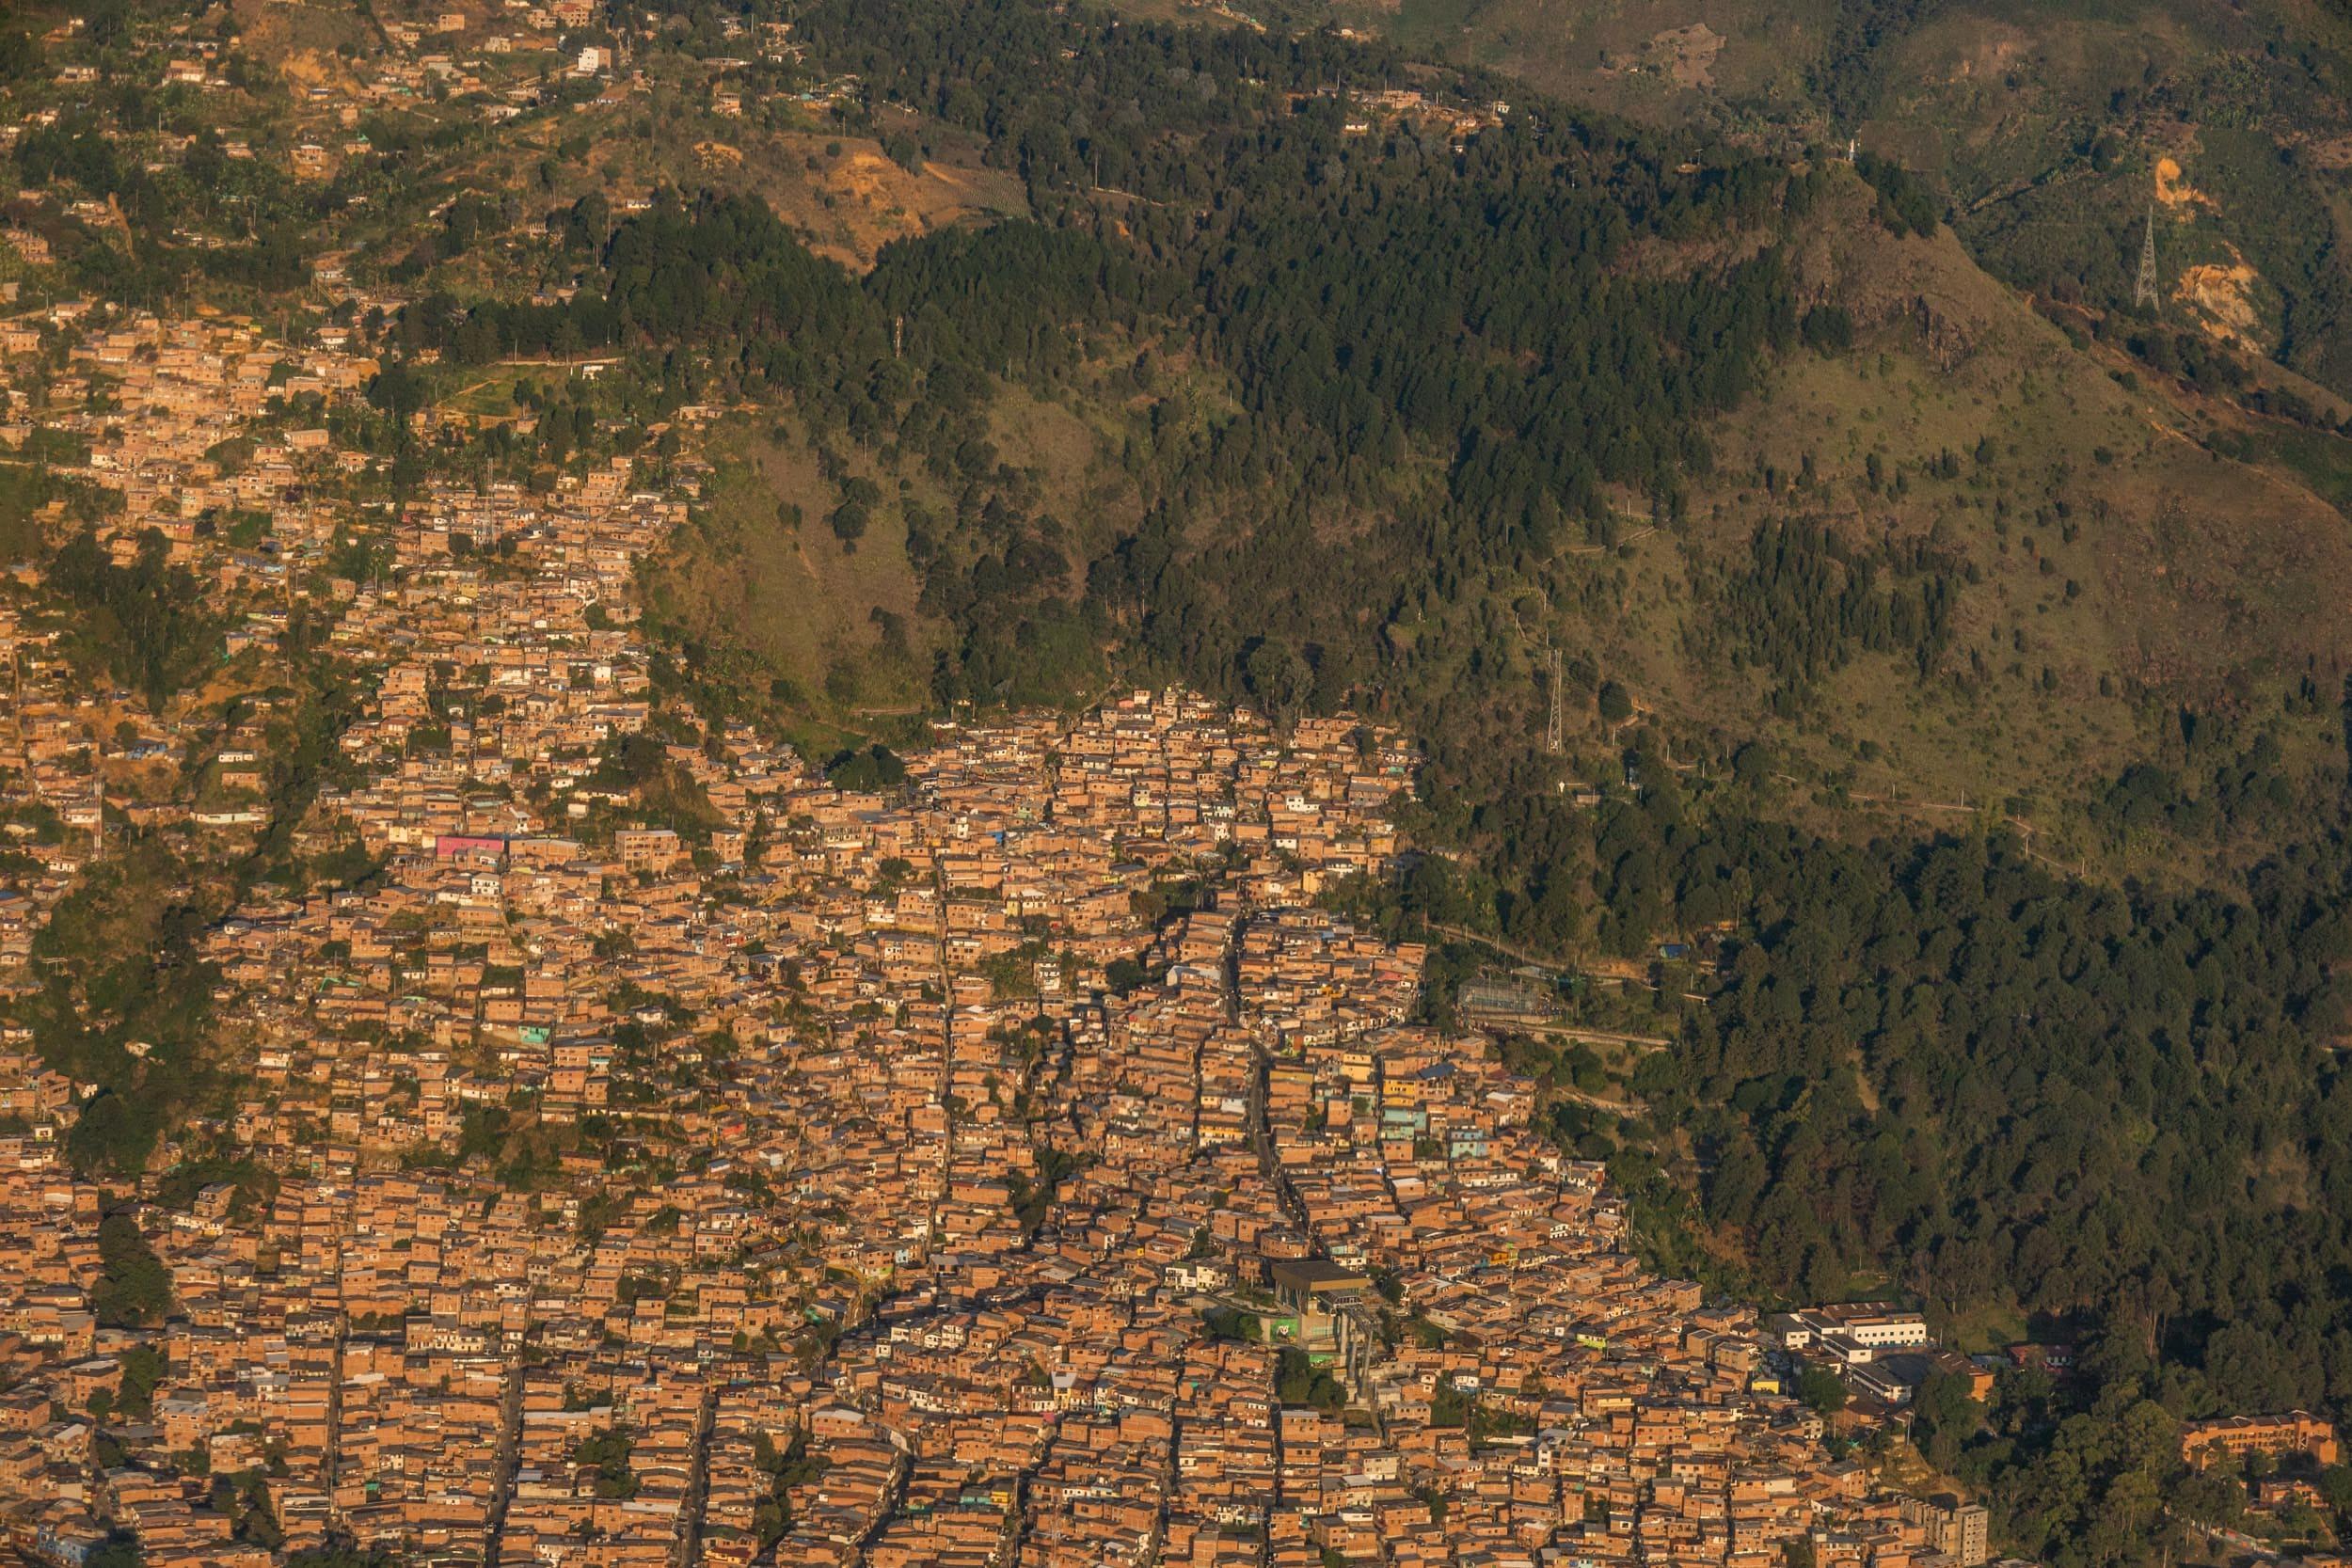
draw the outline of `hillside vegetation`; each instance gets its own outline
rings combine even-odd
[[[1973,255],[2012,285],[2116,312],[2161,318],[2170,328],[2273,360],[2319,384],[2329,400],[2352,395],[2352,335],[2343,315],[2352,295],[2344,242],[2352,191],[2352,23],[2341,8],[2299,0],[2058,5],[2030,0],[1743,0],[1702,8],[1674,0],[1582,7],[1555,0],[1404,0],[1398,5],[1339,4],[1330,14],[1355,28],[1467,63],[1497,68],[1578,105],[1738,143],[1842,154],[1850,142],[1925,174]],[[2153,212],[2158,238],[2158,303],[2144,311],[2134,304],[2146,218]],[[1306,8],[1275,6],[1269,14],[1291,24],[1314,24]]]

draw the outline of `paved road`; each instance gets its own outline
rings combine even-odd
[[[719,1386],[715,1380],[706,1386],[699,1412],[696,1433],[692,1443],[689,1480],[674,1560],[682,1568],[691,1568],[697,1561],[707,1497],[709,1445],[714,1427]]]
[[[508,1363],[501,1398],[501,1429],[496,1455],[497,1481],[485,1521],[484,1560],[486,1565],[498,1563],[501,1538],[516,1482],[524,1376],[519,1363]]]

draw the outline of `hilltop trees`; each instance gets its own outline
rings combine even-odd
[[[1515,119],[1454,147],[1407,124],[1355,136],[1339,87],[1401,73],[1402,61],[1337,40],[1121,25],[1007,0],[967,7],[897,0],[882,6],[820,5],[795,22],[816,62],[987,138],[990,160],[1022,168],[1042,217],[893,243],[863,281],[816,257],[758,201],[669,192],[617,224],[602,198],[586,197],[550,224],[584,265],[583,287],[561,305],[425,298],[401,314],[392,341],[465,359],[622,351],[659,362],[664,398],[699,396],[703,361],[728,388],[789,404],[818,441],[847,437],[923,467],[956,495],[952,518],[901,506],[926,610],[950,629],[933,688],[940,697],[1069,698],[1097,683],[1105,641],[1228,696],[1330,705],[1398,661],[1383,626],[1433,594],[1457,600],[1513,560],[1612,531],[1617,498],[1638,493],[1671,514],[1686,475],[1711,462],[1698,423],[1748,393],[1768,356],[1797,341],[1797,312],[1775,248],[1710,243],[1773,225],[1794,192],[1785,169],[1759,162],[1688,170],[1658,149],[1581,124]],[[1232,386],[1238,407],[1163,423],[1156,408],[1120,460],[1138,520],[1083,541],[1045,515],[1001,462],[984,412],[998,382],[1057,396],[1124,360],[1143,384],[1164,350],[1200,357]],[[845,546],[859,546],[895,499],[845,489],[826,519]],[[1329,569],[1344,507],[1348,571]],[[1658,240],[1711,242],[1679,260]]]

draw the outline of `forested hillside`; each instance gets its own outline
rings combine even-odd
[[[1116,119],[1120,94],[1207,81],[1172,101],[1183,134],[1098,137],[1066,148],[1066,116],[1046,135],[943,79],[938,106],[985,131],[1059,221],[957,233],[887,248],[862,281],[816,258],[762,207],[735,198],[663,197],[652,213],[616,223],[594,197],[572,206],[560,228],[596,284],[560,306],[430,299],[402,316],[393,341],[476,364],[506,356],[661,344],[707,353],[710,370],[679,369],[678,395],[711,389],[777,400],[815,436],[921,454],[958,527],[906,500],[927,612],[948,632],[936,694],[991,690],[1005,677],[996,645],[1077,616],[1160,667],[1291,708],[1316,692],[1327,706],[1372,682],[1418,621],[1512,559],[1544,557],[1610,533],[1621,508],[1672,515],[1688,474],[1708,464],[1704,418],[1735,404],[1800,325],[1772,238],[1834,179],[1757,163],[1678,173],[1659,150],[1574,126],[1507,125],[1456,151],[1402,125],[1376,138],[1351,134],[1341,101],[1308,97],[1355,57],[1336,44],[1086,25],[1008,6],[969,18],[989,52],[1028,59],[1073,52],[1049,79],[1100,96],[1077,120]],[[990,385],[1007,380],[1048,393],[1097,392],[1113,379],[1149,405],[1108,451],[1137,521],[1118,532],[1032,515],[985,432]],[[858,20],[855,37],[948,46],[966,33],[914,13]],[[847,485],[824,517],[852,546],[881,497]],[[1216,396],[1152,395],[1168,365],[1214,368]],[[878,41],[842,56],[881,75],[934,76],[944,66],[882,57]],[[1078,157],[1118,165],[1118,199],[1095,203]],[[1009,103],[1047,97],[997,71]],[[1353,567],[1344,579],[1322,568],[1343,540]]]
[[[2340,8],[2277,0],[2231,7],[2182,0],[2131,6],[2043,4],[2036,0],[1750,0],[1701,8],[1674,0],[1560,8],[1533,0],[1406,0],[1401,6],[1339,5],[1335,14],[1358,28],[1448,57],[1506,70],[1576,103],[1644,120],[1787,147],[1843,150],[1850,139],[1922,172],[1975,256],[2016,286],[2140,318],[2156,317],[2203,341],[2227,343],[2315,381],[2338,403],[2352,392],[2343,310],[2352,290],[2343,246],[2347,135],[2352,134],[2352,30]],[[2137,267],[2152,210],[2159,242],[2154,308],[2137,304]],[[1311,25],[1310,8],[1276,6],[1274,15]]]

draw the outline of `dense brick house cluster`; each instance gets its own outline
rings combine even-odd
[[[1541,1087],[1421,1017],[1422,951],[1358,930],[1316,903],[1342,879],[1391,870],[1400,850],[1388,808],[1417,766],[1403,737],[1344,716],[1282,729],[1182,690],[1126,692],[1090,712],[941,722],[887,794],[839,789],[780,740],[665,702],[636,611],[634,568],[686,515],[701,473],[689,458],[660,486],[626,459],[589,467],[548,493],[437,484],[372,520],[389,563],[300,599],[347,524],[312,482],[370,460],[270,413],[349,396],[371,368],[333,344],[278,345],[249,323],[127,320],[83,338],[74,363],[155,415],[90,428],[89,477],[124,498],[102,542],[127,561],[150,526],[240,614],[224,669],[263,669],[298,604],[369,677],[327,784],[286,832],[294,854],[344,873],[255,889],[202,939],[226,1052],[251,1069],[241,1092],[180,1132],[135,1191],[101,1193],[59,1154],[86,1090],[0,1037],[0,1516],[22,1546],[61,1561],[124,1531],[156,1562],[251,1565],[331,1539],[481,1564],[1776,1564],[1800,1538],[1821,1564],[1935,1568],[1966,1533],[1825,1455],[1819,1422],[1763,1375],[1757,1323],[1637,1264],[1604,1175],[1540,1133]],[[13,791],[56,802],[151,762],[200,784],[190,831],[258,834],[276,738],[266,711],[194,757],[71,685],[24,625]],[[100,1224],[127,1214],[169,1275],[170,1311],[151,1327],[99,1325]],[[102,833],[36,832],[0,895],[0,976]]]

